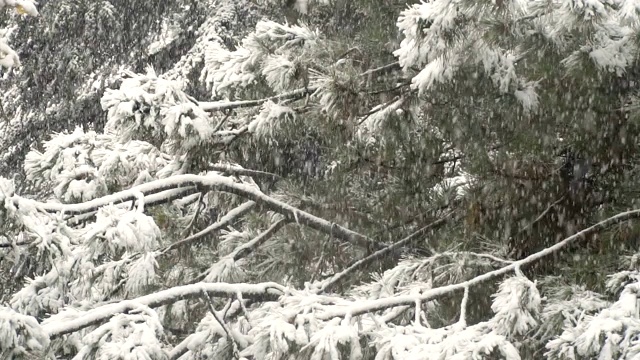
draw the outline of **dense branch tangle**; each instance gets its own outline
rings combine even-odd
[[[418,295],[398,296],[366,301],[348,301],[342,304],[334,304],[320,305],[316,317],[320,320],[329,321],[334,318],[355,317],[391,308],[407,309],[410,305],[423,303],[446,296],[452,293],[464,290],[467,297],[469,288],[506,275],[512,272],[519,273],[520,268],[541,260],[565,248],[572,243],[613,226],[632,219],[640,218],[640,210],[631,210],[606,219],[522,260],[511,262],[496,270],[485,273],[465,282],[434,288]],[[269,300],[276,300],[283,296],[288,297],[291,292],[277,283],[251,284],[197,283],[173,288],[137,298],[101,306],[76,315],[73,319],[58,322],[56,314],[43,322],[43,329],[50,338],[61,336],[107,320],[114,315],[134,310],[141,306],[157,307],[184,299],[198,297],[204,292],[211,296],[232,296],[240,293],[246,299]],[[262,239],[286,223],[282,219],[255,239],[230,255],[234,260],[248,254],[247,250],[259,243]],[[400,241],[396,244],[402,244],[412,240],[427,228],[439,226],[441,221],[436,222]],[[496,261],[502,262],[501,258]]]

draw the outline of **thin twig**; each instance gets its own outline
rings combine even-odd
[[[218,221],[197,233],[170,245],[160,251],[160,255],[163,255],[177,248],[188,245],[197,240],[213,232],[221,229],[231,224],[232,221],[245,214],[255,207],[256,203],[252,201],[248,201],[231,210]]]
[[[399,241],[375,252],[355,262],[344,270],[336,274],[331,278],[322,283],[318,291],[322,292],[326,291],[338,283],[349,274],[357,269],[374,261],[390,253],[395,250],[419,239],[429,231],[437,228],[445,224],[453,213],[452,211],[443,217],[425,226]]]
[[[320,256],[314,267],[314,268],[310,282],[312,283],[315,281],[316,277],[319,273],[320,268],[324,259],[326,248],[331,238],[330,234],[325,241],[323,243]]]
[[[391,88],[387,88],[378,90],[372,91],[367,92],[368,95],[377,95],[383,93],[392,92],[397,90],[403,87],[411,85],[411,82],[403,82]]]
[[[261,233],[250,241],[236,248],[229,256],[235,261],[237,261],[245,257],[251,253],[259,246],[273,236],[276,232],[290,222],[286,219],[280,219],[274,223],[266,230]]]
[[[539,216],[516,233],[515,237],[516,236],[520,235],[528,230],[541,220],[555,207],[565,200],[566,196],[566,194],[565,194],[546,208]]]
[[[223,173],[235,175],[256,176],[267,177],[277,179],[281,179],[281,176],[276,174],[257,170],[245,169],[246,168],[235,167],[230,165],[220,164],[213,164],[208,167],[212,170],[217,171]]]
[[[228,339],[232,345],[234,359],[239,359],[239,348],[237,343],[233,337],[230,330],[226,324],[219,317],[213,305],[212,300],[204,289],[201,293],[205,301],[207,302],[209,311],[225,332]]]
[[[500,258],[490,254],[476,253],[474,252],[463,251],[459,252],[447,252],[436,254],[436,256],[440,257],[444,257],[446,256],[454,258],[457,255],[464,255],[476,257],[481,258],[485,258],[495,262],[506,264],[510,264],[514,262],[513,261]]]
[[[371,74],[384,72],[388,72],[400,69],[400,65],[399,62],[394,62],[380,67],[368,70],[362,73],[361,76],[366,76]]]
[[[199,215],[204,204],[203,203],[203,197],[204,197],[202,193],[200,193],[199,196],[196,209],[193,216],[183,232],[183,236],[188,236],[190,233],[194,225],[196,220]]]
[[[213,133],[215,133],[219,131],[226,122],[232,113],[232,111],[228,110],[230,111],[227,111],[224,118],[217,124],[213,130]]]
[[[249,324],[250,326],[251,324],[251,320],[249,316],[249,313],[244,303],[244,300],[241,292],[239,292],[236,294],[238,303],[244,314],[245,318]]]

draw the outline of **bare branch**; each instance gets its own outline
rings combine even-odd
[[[233,297],[240,293],[247,298],[273,301],[278,299],[285,292],[285,288],[279,284],[271,282],[270,283],[250,284],[204,283],[199,283],[175,287],[131,300],[125,300],[115,303],[104,305],[88,311],[74,319],[64,318],[63,322],[57,318],[66,314],[51,316],[42,323],[43,330],[51,339],[80,330],[87,327],[106,321],[114,315],[137,309],[141,305],[153,308],[172,303],[183,299],[201,296],[202,292],[206,292],[209,296],[220,297]]]
[[[331,319],[336,317],[355,316],[386,309],[401,306],[410,306],[416,303],[416,301],[426,302],[472,286],[478,285],[504,275],[517,269],[525,265],[529,265],[555,253],[561,250],[570,244],[580,239],[585,239],[588,235],[599,232],[619,223],[640,217],[640,209],[621,213],[604,220],[565,239],[548,248],[544,249],[525,258],[514,262],[497,270],[485,273],[467,281],[455,284],[440,287],[429,290],[417,296],[409,295],[399,296],[374,300],[361,301],[357,304],[350,306],[342,306],[318,315],[318,319],[323,320]]]

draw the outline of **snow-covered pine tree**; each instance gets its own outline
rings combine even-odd
[[[633,359],[639,353],[638,266],[637,217],[638,53],[640,4],[632,0],[492,1],[440,0],[409,4],[399,0],[181,1],[158,4],[144,1],[48,1],[36,10],[28,0],[3,1],[5,5],[46,20],[18,25],[3,43],[7,66],[3,106],[7,119],[0,129],[5,172],[17,175],[0,178],[0,358],[5,359],[508,359]],[[38,132],[50,118],[52,133],[20,160],[21,152]],[[67,54],[54,63],[42,63],[51,53]],[[67,36],[83,27],[88,30],[75,40]],[[93,53],[80,54],[90,44]]]

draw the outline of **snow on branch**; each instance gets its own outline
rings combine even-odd
[[[128,78],[124,79],[119,89],[107,89],[101,100],[102,109],[108,111],[105,129],[109,132],[113,132],[123,143],[135,138],[140,137],[152,142],[161,144],[165,148],[173,152],[185,152],[207,141],[213,133],[213,128],[208,114],[199,107],[184,91],[185,82],[167,80],[156,75],[152,68],[148,68],[145,75],[126,72]]]
[[[297,100],[311,94],[317,90],[316,88],[310,87],[300,89],[274,96],[261,99],[253,100],[231,101],[199,102],[200,108],[205,111],[218,111],[249,107],[254,107],[259,106],[269,101],[277,102],[284,100]]]
[[[77,315],[77,311],[63,311],[46,319],[42,324],[42,329],[51,339],[80,330],[107,320],[117,314],[125,313],[145,306],[152,308],[176,302],[187,298],[200,297],[204,292],[213,297],[235,297],[240,292],[245,299],[276,300],[285,293],[285,288],[280,284],[269,282],[268,283],[250,284],[206,283],[199,283],[174,287],[170,289],[139,297],[132,300],[124,300],[117,303],[104,305]]]
[[[229,101],[198,102],[200,108],[205,111],[219,111],[250,107],[255,107],[260,106],[269,101],[277,103],[277,102],[285,100],[298,100],[304,98],[305,96],[314,94],[320,87],[309,86],[304,88],[300,88],[289,92],[265,98],[253,100]],[[384,73],[399,69],[399,62],[395,62],[380,67],[368,70],[360,74],[361,77],[365,77],[380,73]]]
[[[24,357],[29,358],[30,355],[40,358],[43,354],[42,353],[50,344],[49,339],[35,318],[18,313],[11,309],[0,306],[0,354],[3,359],[18,359]]]
[[[418,302],[427,302],[466,288],[481,284],[485,282],[512,272],[517,272],[517,270],[523,266],[531,264],[557,252],[573,242],[583,239],[588,235],[599,232],[619,223],[640,217],[640,209],[636,209],[618,214],[612,217],[608,218],[565,239],[551,246],[518,261],[512,263],[499,269],[485,273],[467,281],[428,290],[417,296],[413,295],[398,296],[374,300],[362,301],[356,304],[349,306],[342,306],[319,314],[318,318],[322,320],[328,320],[336,317],[355,316],[399,306],[410,306]]]
[[[14,206],[19,207],[21,203],[28,203],[47,212],[62,212],[66,214],[81,214],[93,211],[103,206],[113,203],[120,203],[136,199],[139,192],[146,196],[170,189],[195,186],[202,191],[208,190],[221,191],[237,195],[256,202],[260,206],[283,215],[287,219],[321,232],[331,235],[338,239],[372,249],[381,249],[383,245],[361,234],[311,214],[268,196],[254,187],[234,182],[232,179],[217,174],[199,175],[177,175],[164,179],[157,180],[136,186],[120,192],[82,203],[74,204],[44,203],[35,202],[18,196],[13,197]]]

